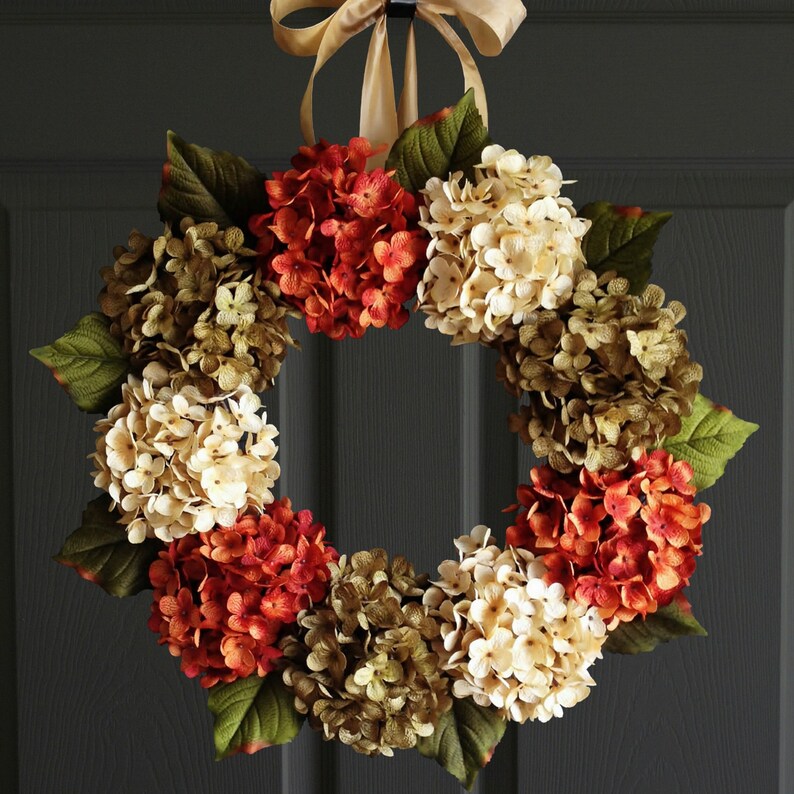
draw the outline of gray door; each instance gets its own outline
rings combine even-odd
[[[714,511],[689,599],[710,637],[678,641],[642,658],[608,657],[595,668],[598,684],[587,701],[559,720],[510,730],[478,784],[480,792],[715,792],[794,792],[794,691],[791,683],[792,517],[793,249],[794,157],[792,111],[794,7],[790,0],[538,0],[528,3],[529,18],[499,60],[480,59],[490,101],[492,136],[527,153],[550,154],[561,165],[577,204],[594,198],[675,211],[655,256],[655,281],[687,305],[692,355],[706,370],[703,392],[762,426],[708,497]],[[95,306],[99,269],[133,226],[152,233],[159,227],[155,208],[166,128],[194,141],[244,154],[268,170],[284,166],[299,143],[298,106],[310,65],[276,50],[263,0],[3,0],[0,9],[0,192],[2,259],[0,378],[0,472],[6,513],[0,584],[6,628],[2,648],[2,775],[24,792],[374,792],[456,792],[459,787],[439,767],[413,753],[371,761],[305,732],[293,745],[215,763],[205,693],[185,676],[147,628],[148,596],[114,600],[50,560],[94,493],[85,457],[93,447],[92,419],[78,412],[26,350],[52,340]],[[381,545],[412,557],[422,571],[450,555],[452,538],[482,521],[502,538],[515,485],[527,479],[531,459],[505,427],[511,402],[495,381],[489,350],[452,348],[416,316],[401,332],[378,331],[340,345],[300,332],[305,351],[292,354],[265,405],[281,432],[282,493],[318,514],[343,552]],[[354,134],[365,35],[337,55],[318,82],[316,121],[323,136],[337,141]],[[433,32],[419,29],[421,108],[428,113],[456,100],[462,89],[456,63]],[[406,25],[395,22],[394,51],[400,53]]]

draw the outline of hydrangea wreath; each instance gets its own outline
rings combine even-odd
[[[33,351],[83,411],[108,413],[95,423],[94,482],[102,491],[56,558],[117,597],[152,590],[150,627],[189,676],[208,689],[218,758],[291,741],[303,723],[370,756],[416,747],[470,787],[502,736],[507,721],[549,720],[588,696],[601,652],[642,653],[674,637],[704,634],[682,592],[694,570],[710,509],[694,497],[713,483],[756,427],[698,394],[702,368],[688,357],[683,305],[649,282],[652,245],[670,215],[595,201],[575,212],[558,168],[548,157],[527,157],[491,142],[470,92],[458,104],[409,127],[392,147],[385,169],[366,167],[375,150],[366,139],[301,147],[288,169],[267,179],[241,157],[194,146],[170,133],[159,208],[165,228],[152,239],[135,230],[102,274],[101,306],[53,344]],[[292,340],[286,317],[303,317],[310,330],[338,340],[406,323],[412,298],[428,325],[460,344],[481,343],[500,354],[497,377],[520,402],[508,424],[544,463],[519,487],[504,546],[482,525],[455,539],[455,558],[441,562],[434,580],[416,574],[409,560],[376,548],[341,557],[312,513],[275,496],[277,430],[267,422],[257,393],[272,387]]]

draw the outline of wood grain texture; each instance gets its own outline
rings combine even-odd
[[[226,0],[221,9],[211,0],[140,0],[132,10],[123,0],[107,2],[100,0],[36,0],[8,0],[0,10],[0,20],[9,23],[40,24],[42,20],[97,22],[122,18],[142,19],[150,22],[178,20],[204,23],[208,20],[257,20],[270,18],[268,4],[259,0]],[[753,21],[761,17],[791,14],[791,6],[784,0],[765,0],[759,3],[752,0],[574,0],[561,4],[552,0],[528,0],[525,4],[530,22],[548,22],[562,19],[629,18],[644,20],[663,18],[705,18],[710,21],[731,20]]]
[[[329,541],[336,546],[335,527],[331,523],[334,506],[334,493],[328,482],[328,473],[333,465],[334,421],[333,408],[334,348],[329,339],[310,335],[305,327],[294,323],[296,337],[304,348],[300,351],[290,351],[279,375],[274,393],[279,406],[279,458],[282,474],[278,482],[279,495],[291,498],[296,509],[312,509],[316,519],[324,523],[329,531]],[[298,740],[283,749],[281,793],[334,794],[336,779],[336,752],[333,744],[323,742],[320,736],[305,726]]]
[[[16,607],[14,553],[6,553],[0,562],[0,602],[6,605],[6,639],[0,646],[0,700],[3,704],[3,718],[0,724],[0,790],[15,791],[18,783],[17,722],[18,716],[16,658]],[[0,204],[0,275],[5,287],[0,293],[0,337],[5,343],[0,346],[0,369],[4,374],[0,384],[0,449],[11,450],[13,443],[13,427],[12,358],[10,344],[12,326],[10,312],[11,303],[7,280],[10,269],[9,217],[6,208]],[[0,461],[0,497],[9,514],[13,515],[14,502],[13,483],[14,470],[13,455],[5,454]],[[15,548],[15,523],[11,521],[6,523],[3,535],[6,549]]]
[[[19,545],[20,658],[43,660],[20,670],[20,742],[24,790],[57,791],[61,781],[78,781],[82,791],[100,791],[110,768],[125,781],[144,779],[158,792],[172,779],[140,768],[140,760],[166,752],[169,734],[182,736],[183,754],[155,764],[202,791],[281,778],[283,791],[367,791],[387,777],[394,792],[418,779],[442,792],[458,790],[432,763],[413,754],[374,763],[307,733],[277,761],[278,751],[211,764],[210,727],[202,692],[182,676],[145,627],[146,596],[116,602],[49,560],[92,493],[86,467],[74,463],[92,445],[91,420],[77,413],[26,349],[54,337],[92,306],[104,254],[135,224],[151,231],[152,210],[86,208],[84,203],[121,194],[130,180],[116,176],[116,188],[86,174],[79,179],[50,175],[46,180],[53,209],[17,209],[12,230],[16,443]],[[766,532],[765,543],[778,543],[780,492],[771,492],[761,461],[781,460],[780,438],[782,313],[763,310],[782,273],[782,209],[678,209],[677,214],[657,254],[656,279],[688,305],[692,350],[708,371],[704,391],[763,427],[709,498],[716,513],[707,530],[721,533],[706,553],[692,591],[697,613],[713,634],[709,639],[684,641],[642,659],[608,659],[598,667],[598,684],[589,701],[552,726],[526,726],[512,734],[483,775],[479,791],[514,790],[516,781],[540,776],[546,791],[581,791],[592,777],[605,781],[603,790],[687,790],[690,783],[715,791],[741,791],[746,779],[724,769],[726,759],[736,756],[756,779],[768,781],[775,775],[777,645],[764,627],[779,620],[776,569],[741,546],[746,533]],[[531,465],[525,449],[503,429],[512,401],[494,381],[492,351],[454,348],[415,318],[400,333],[378,332],[340,346],[302,332],[304,352],[289,355],[279,385],[264,401],[281,431],[282,492],[317,513],[342,551],[381,544],[393,552],[410,552],[422,571],[451,555],[451,538],[484,521],[501,537],[509,518],[500,514]],[[634,174],[605,172],[574,188],[618,200],[650,190]],[[709,181],[690,174],[679,194],[694,205],[709,195]],[[731,579],[738,566],[746,580],[758,583],[749,602]],[[9,196],[23,206],[34,194],[21,176]],[[42,272],[58,279],[59,291],[36,291]],[[681,748],[683,725],[698,749],[698,760]],[[745,262],[765,262],[747,283]],[[103,761],[86,763],[88,749],[97,747]],[[43,749],[52,764],[34,762]],[[562,774],[571,753],[580,760]],[[714,267],[720,271],[717,290],[711,285]],[[743,643],[735,640],[736,625],[742,626]],[[43,486],[52,501],[37,499]],[[754,387],[766,375],[760,396]],[[758,353],[758,337],[769,341]],[[126,736],[135,725],[132,748]]]
[[[704,392],[763,426],[707,499],[715,510],[690,596],[710,638],[683,640],[640,659],[608,658],[596,667],[597,686],[588,700],[560,721],[511,729],[477,784],[477,792],[721,792],[772,791],[792,749],[783,723],[794,707],[778,702],[778,677],[786,673],[777,546],[792,520],[786,480],[769,474],[790,458],[782,421],[792,422],[780,360],[791,362],[791,327],[783,328],[783,208],[794,199],[790,40],[792,8],[789,0],[583,0],[566,4],[537,0],[527,3],[532,21],[555,22],[538,28],[526,23],[499,61],[481,59],[496,139],[526,151],[550,152],[577,183],[567,189],[578,205],[595,197],[677,211],[658,248],[655,279],[688,306],[691,349],[707,370]],[[0,72],[6,80],[0,146],[0,200],[10,211],[10,258],[0,274],[10,286],[13,389],[20,790],[40,792],[276,791],[314,794],[460,790],[435,764],[412,753],[373,762],[305,730],[293,745],[215,764],[205,696],[147,630],[148,597],[114,600],[50,560],[94,493],[83,457],[93,446],[92,420],[78,413],[26,350],[54,338],[94,305],[99,268],[133,225],[156,232],[155,200],[167,127],[195,141],[245,154],[268,170],[285,166],[298,141],[297,107],[311,65],[278,52],[260,0],[228,0],[220,13],[210,0],[141,0],[132,11],[117,1],[7,0],[0,11]],[[300,330],[304,352],[289,354],[276,390],[262,399],[280,430],[281,494],[314,511],[342,552],[381,544],[429,571],[454,551],[451,538],[484,521],[501,539],[510,517],[500,513],[532,466],[531,456],[504,428],[513,401],[495,381],[490,350],[452,348],[416,316],[400,333],[381,331],[339,346]],[[337,55],[319,80],[318,129],[333,140],[354,134],[365,35]],[[419,59],[423,78],[421,100],[428,111],[449,103],[460,91],[457,65],[431,32],[419,30]],[[398,27],[392,47],[399,54],[404,36]],[[170,91],[158,80],[167,62]],[[218,52],[235,54],[219,68]]]
[[[726,25],[561,24],[542,28],[542,35],[524,25],[499,59],[477,58],[488,91],[493,139],[520,144],[530,151],[552,153],[558,161],[568,158],[718,157],[740,162],[746,158],[790,158],[794,127],[789,110],[794,74],[790,24]],[[4,123],[0,129],[0,154],[12,159],[160,159],[166,129],[174,129],[186,139],[253,157],[292,153],[300,139],[297,108],[311,67],[309,60],[290,57],[278,50],[266,25],[193,26],[176,36],[174,26],[104,24],[19,28],[0,25],[0,74],[5,75]],[[360,76],[369,37],[363,35],[347,44],[318,76],[315,115],[317,134],[343,141],[357,132]],[[420,74],[444,76],[420,81],[420,108],[425,114],[456,101],[463,90],[458,61],[425,25],[417,33]],[[400,27],[392,40],[397,64],[401,62],[405,29]],[[218,69],[217,53],[235,52],[230,69]],[[164,56],[171,90],[161,88]],[[48,101],[31,103],[31,96],[46,96]]]
[[[794,392],[794,286],[794,201],[786,209],[784,225],[785,245],[785,267],[783,297],[783,393],[789,397],[783,401],[782,436],[784,441],[781,471],[782,497],[781,533],[782,537],[780,566],[781,574],[780,723],[779,746],[780,750],[779,791],[784,792],[794,789],[794,755],[790,752],[794,743],[794,574],[794,540],[791,529],[794,524],[794,495],[790,486],[794,478],[794,446],[791,442],[794,437],[794,402],[789,398]]]

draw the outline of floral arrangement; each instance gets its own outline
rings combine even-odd
[[[286,301],[302,313],[311,332],[321,331],[333,339],[360,338],[369,326],[399,329],[410,317],[404,304],[415,294],[418,276],[423,266],[426,244],[418,225],[417,198],[405,190],[381,168],[366,172],[366,159],[375,153],[366,139],[353,139],[349,146],[327,145],[304,148],[293,160],[293,170],[276,174],[265,183],[271,211],[251,218],[248,225],[258,239],[257,250],[262,254],[260,270],[279,287]]]
[[[364,138],[300,147],[289,169],[266,177],[240,157],[191,145],[170,132],[159,207],[165,228],[153,238],[134,230],[103,275],[99,307],[53,344],[34,350],[82,410],[99,414],[92,476],[101,491],[55,558],[117,597],[152,591],[149,628],[180,662],[181,671],[208,689],[218,758],[291,741],[303,724],[368,756],[417,747],[469,787],[491,756],[508,722],[549,721],[589,696],[603,651],[638,654],[676,637],[705,634],[684,595],[701,551],[710,508],[698,499],[756,428],[698,393],[703,369],[688,357],[684,306],[650,283],[652,246],[670,215],[596,201],[576,210],[563,193],[562,172],[547,156],[528,157],[492,143],[470,91],[458,104],[409,126],[390,149],[385,166],[369,164],[383,152]],[[515,514],[502,543],[483,525],[459,536],[432,579],[416,573],[410,561],[377,548],[340,556],[311,512],[277,496],[276,428],[268,422],[258,394],[273,386],[288,350],[296,348],[286,317],[302,318],[310,330],[340,341],[379,328],[398,329],[408,321],[411,300],[428,327],[449,336],[453,345],[477,343],[497,351],[497,378],[518,401],[508,424],[544,463],[533,468],[505,512]]]

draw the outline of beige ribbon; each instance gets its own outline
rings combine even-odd
[[[374,26],[367,57],[362,90],[360,122],[360,135],[376,143],[392,144],[403,130],[418,119],[417,63],[413,20],[409,27],[405,61],[404,82],[399,108],[395,107],[395,98],[388,40],[386,10],[389,0],[271,0],[271,12],[275,40],[288,54],[317,57],[301,104],[300,117],[302,135],[308,144],[314,144],[313,107],[313,88],[316,75],[329,59],[351,38],[368,27]],[[466,90],[474,89],[475,101],[487,127],[487,107],[483,82],[472,55],[442,15],[457,16],[468,30],[479,52],[487,56],[497,56],[516,31],[527,14],[521,0],[417,0],[415,16],[433,26],[458,56],[464,76]],[[307,8],[336,8],[335,12],[321,22],[306,28],[288,28],[281,21],[291,13]]]

